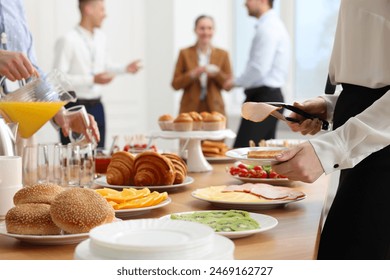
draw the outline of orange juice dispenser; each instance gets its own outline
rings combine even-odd
[[[55,116],[62,107],[69,102],[73,102],[77,99],[64,89],[71,87],[60,71],[53,71],[44,78],[34,77],[29,81],[16,90],[7,94],[1,93],[0,104],[0,113],[7,123],[18,123],[18,134],[23,138],[29,138],[43,126],[48,121]],[[0,81],[1,85],[4,81],[4,77]],[[7,136],[0,135],[0,139]]]

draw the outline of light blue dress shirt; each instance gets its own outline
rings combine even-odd
[[[42,74],[36,62],[37,61],[35,53],[33,46],[33,41],[31,33],[27,25],[24,8],[23,7],[23,0],[0,0],[0,34],[4,32],[7,36],[7,40],[6,44],[0,44],[0,49],[12,51],[23,52],[28,58],[37,70]]]
[[[253,38],[248,61],[245,69],[241,76],[235,80],[235,86],[239,86],[248,89],[263,86],[278,88],[282,87],[285,83],[287,79],[290,57],[290,41],[288,33],[284,25],[274,10],[269,10],[260,17],[257,22],[255,34]]]

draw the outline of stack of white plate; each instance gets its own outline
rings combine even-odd
[[[75,259],[86,259],[90,260],[109,259],[162,260],[182,259],[205,259],[232,260],[234,251],[234,243],[227,238],[216,234],[210,227],[202,224],[177,220],[147,219],[140,219],[138,220],[131,220],[102,225],[91,230],[89,234],[90,238],[84,241],[77,246],[74,254]]]

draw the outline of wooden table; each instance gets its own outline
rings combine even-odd
[[[247,237],[233,240],[235,244],[235,259],[240,259],[297,260],[316,259],[321,221],[321,216],[328,185],[328,178],[324,176],[312,184],[295,183],[292,187],[305,192],[308,196],[303,200],[286,205],[288,206],[254,212],[270,215],[278,219],[278,225],[273,229]],[[153,210],[144,215],[134,218],[151,218],[160,217],[169,213],[199,210],[208,210],[219,209],[206,202],[195,199],[190,195],[194,189],[215,185],[236,184],[240,182],[228,175],[225,170],[226,166],[232,164],[220,163],[213,165],[214,170],[210,172],[188,174],[196,180],[192,185],[171,190],[169,194],[172,199],[172,203],[165,207]],[[46,260],[53,259],[57,260],[66,259],[72,259],[76,245],[42,246],[28,244],[9,237],[0,236],[0,259],[25,259]]]

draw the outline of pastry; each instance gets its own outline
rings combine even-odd
[[[201,115],[198,113],[194,111],[188,113],[193,120],[193,131],[202,130],[203,119]]]
[[[220,130],[222,125],[221,124],[223,120],[222,119],[219,115],[208,114],[203,120],[203,130],[207,131],[211,131]]]
[[[135,186],[155,186],[172,185],[175,179],[175,169],[173,164],[170,159],[155,152],[148,151],[137,155],[134,162],[135,172],[134,182]]]
[[[224,114],[223,116],[223,114],[216,111],[211,112],[212,115],[219,116],[221,118],[220,129],[222,130],[226,129],[226,118]]]
[[[61,233],[61,229],[53,222],[50,213],[50,205],[43,203],[27,203],[17,205],[9,210],[6,215],[5,220],[6,225],[6,229],[8,233],[24,235],[57,235]]]
[[[90,189],[82,188],[70,188],[58,195],[50,206],[50,214],[52,219],[55,224],[66,232],[75,234],[78,233],[84,233],[88,232],[95,227],[107,223],[111,223],[115,217],[115,212],[111,205],[101,195]]]
[[[107,183],[113,185],[129,186],[134,185],[134,179],[133,181],[134,173],[134,164],[135,156],[130,153],[124,151],[120,151],[113,154],[110,163],[107,168],[106,177]]]
[[[175,154],[171,153],[163,153],[165,154],[161,154],[171,160],[175,168],[175,179],[173,184],[179,184],[183,183],[187,175],[187,166],[183,159],[179,156]]]
[[[282,153],[282,150],[254,150],[252,151],[248,151],[247,159],[248,158],[260,158],[271,159],[278,155]]]
[[[202,142],[202,151],[205,156],[210,157],[220,157],[224,156],[228,149],[228,147],[224,142],[216,141],[212,141],[206,140]]]
[[[191,116],[187,113],[182,113],[174,120],[173,125],[173,127],[175,131],[192,131],[193,129],[193,120]]]
[[[162,131],[163,130],[169,131],[173,130],[173,123],[174,119],[170,114],[166,114],[161,116],[160,116],[158,120],[159,125]]]

